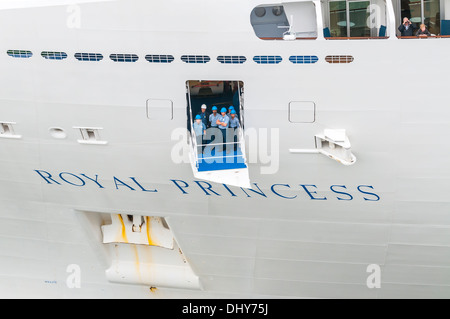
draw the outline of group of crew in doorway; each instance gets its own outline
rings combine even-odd
[[[237,151],[237,130],[240,126],[236,111],[232,105],[228,109],[224,107],[220,109],[220,113],[219,114],[217,106],[213,106],[211,115],[207,110],[207,107],[204,103],[201,107],[201,111],[196,116],[193,124],[193,128],[196,137],[197,145],[202,146],[197,149],[203,153],[206,145],[210,144],[220,151],[222,151],[224,147],[228,154],[232,150]]]

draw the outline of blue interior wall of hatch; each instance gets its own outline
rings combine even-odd
[[[212,113],[212,107],[217,105],[219,113],[222,107],[226,107],[228,109],[230,105],[233,105],[236,111],[237,118],[240,119],[240,106],[238,92],[230,91],[220,95],[196,96],[191,96],[191,100],[192,116],[195,118],[196,115],[201,112],[201,105],[206,104],[207,106],[207,113],[210,114]],[[191,127],[191,120],[190,116],[189,107],[187,107],[187,125],[189,132]]]
[[[226,151],[217,151],[213,148],[212,150],[206,147],[204,155],[203,154],[199,154],[198,170],[199,172],[220,170],[237,169],[247,168],[243,155],[239,147],[238,146],[237,151],[232,151],[227,154]],[[207,159],[210,157],[218,157],[213,159]],[[222,157],[224,156],[231,156],[229,157]]]

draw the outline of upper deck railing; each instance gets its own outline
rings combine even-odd
[[[386,36],[382,37],[377,36],[375,37],[324,37],[325,40],[379,40],[388,39],[390,38]],[[429,36],[396,36],[396,38],[401,39],[410,39],[443,38],[450,38],[450,35],[433,35]],[[273,40],[286,41],[281,37],[265,37],[260,39],[264,40]],[[315,37],[297,37],[296,40],[316,40],[319,38]]]
[[[450,35],[432,35],[430,36],[398,36],[399,39],[419,39],[436,38],[450,38]]]

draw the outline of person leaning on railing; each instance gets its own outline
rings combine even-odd
[[[431,34],[427,29],[425,24],[421,24],[420,27],[420,29],[416,32],[416,36],[431,36]]]
[[[416,27],[406,16],[403,20],[403,22],[398,28],[398,29],[401,33],[401,36],[413,36],[414,34],[413,32]]]

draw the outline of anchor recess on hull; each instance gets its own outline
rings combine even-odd
[[[323,133],[315,135],[316,149],[289,149],[290,153],[297,154],[322,154],[342,164],[347,166],[352,165],[356,162],[356,156],[352,153],[351,148],[351,144],[348,137],[347,137],[345,129],[325,129]]]
[[[111,214],[111,224],[101,226],[103,237],[103,243],[109,250],[109,267],[105,271],[107,279],[111,282],[119,283],[145,285],[153,287],[162,287],[192,289],[201,289],[199,278],[193,271],[177,242],[171,229],[164,217],[120,214]]]

